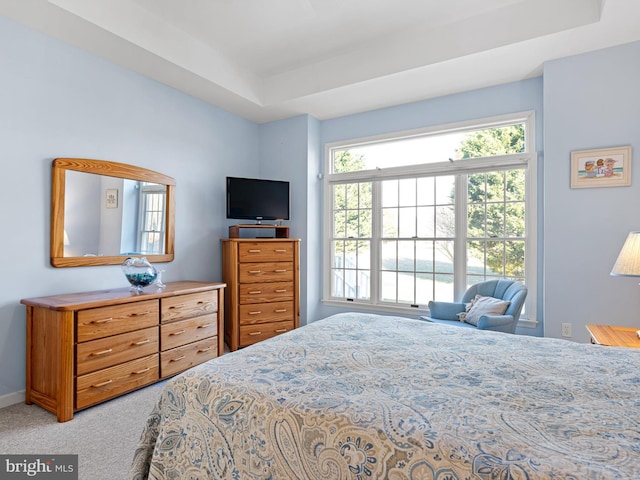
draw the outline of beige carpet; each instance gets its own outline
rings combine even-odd
[[[153,406],[165,381],[161,382],[110,401],[76,413],[71,421],[58,424],[55,415],[35,405],[15,404],[0,410],[0,454],[78,454],[79,480],[123,480],[128,478],[129,467],[146,418]]]

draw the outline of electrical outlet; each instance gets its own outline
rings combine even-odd
[[[572,335],[572,324],[570,323],[562,323],[562,337],[571,337]]]

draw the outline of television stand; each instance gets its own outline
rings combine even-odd
[[[240,224],[236,225],[229,226],[229,238],[240,238],[240,229],[271,229],[275,230],[275,238],[289,238],[289,226],[274,225],[260,224]]]

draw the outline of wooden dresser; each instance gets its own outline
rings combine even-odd
[[[225,340],[231,351],[250,345],[293,329],[299,327],[299,239],[281,238],[259,239],[231,238],[222,240],[223,268],[223,281],[228,285],[225,300]]]
[[[223,338],[224,284],[186,281],[168,283],[164,289],[149,287],[140,295],[126,288],[25,299],[20,301],[27,307],[27,337],[26,404],[35,403],[56,414],[59,422],[72,420],[74,412],[153,383],[220,355],[224,347]]]

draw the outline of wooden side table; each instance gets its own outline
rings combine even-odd
[[[611,326],[607,325],[588,324],[586,327],[591,337],[591,343],[607,346],[616,346],[636,348],[640,348],[640,339],[637,334],[638,328],[636,327]]]

